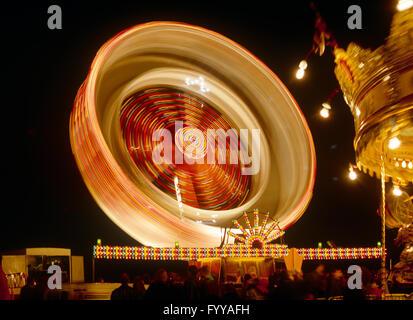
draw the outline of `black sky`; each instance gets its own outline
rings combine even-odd
[[[375,246],[380,237],[380,220],[376,213],[380,199],[380,187],[377,179],[362,174],[356,182],[349,182],[346,175],[349,162],[356,162],[353,148],[354,128],[352,116],[340,93],[332,102],[334,110],[330,121],[322,121],[318,115],[319,106],[338,85],[333,72],[333,56],[328,49],[323,57],[314,56],[310,58],[305,80],[299,82],[293,77],[298,64],[312,46],[314,15],[307,1],[281,1],[271,1],[271,5],[255,1],[235,2],[231,5],[217,2],[197,1],[164,4],[160,2],[137,1],[89,2],[57,0],[16,5],[2,11],[2,21],[7,26],[5,33],[12,36],[11,42],[3,40],[3,49],[8,57],[3,63],[3,76],[11,87],[4,89],[3,96],[11,97],[11,103],[5,104],[3,156],[6,160],[3,183],[7,186],[1,225],[0,249],[46,246],[71,248],[74,254],[90,256],[92,245],[101,237],[106,244],[121,245],[139,244],[111,222],[93,200],[80,175],[71,152],[69,140],[69,117],[77,90],[86,77],[90,64],[101,45],[118,32],[136,24],[157,20],[179,21],[198,25],[218,32],[241,44],[257,56],[275,72],[295,97],[307,119],[315,144],[317,159],[317,175],[313,199],[301,219],[287,231],[285,238],[290,247],[315,247],[319,241],[333,240],[339,246]],[[352,40],[365,47],[375,48],[385,42],[397,1],[314,1],[341,47],[346,47]],[[53,4],[61,5],[63,15],[63,30],[49,30],[47,26],[47,8]],[[356,3],[362,7],[362,30],[347,29],[347,7]],[[397,249],[390,244],[389,251],[397,256]],[[388,236],[391,240],[395,233],[391,231]]]

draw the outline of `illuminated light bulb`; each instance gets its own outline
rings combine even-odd
[[[399,186],[398,185],[394,185],[392,192],[393,192],[393,195],[398,196],[399,196],[403,193],[402,192]]]
[[[350,180],[354,180],[357,179],[357,173],[352,169],[354,168],[350,167],[349,172],[349,176]]]
[[[320,111],[320,113],[321,117],[326,118],[330,117],[329,116],[329,110],[325,108],[322,108]]]
[[[412,7],[413,5],[413,0],[399,0],[397,7],[398,11],[403,11]]]
[[[413,163],[410,161],[408,165],[408,168],[411,169],[413,168]]]
[[[356,109],[356,115],[359,116],[360,116],[361,112],[359,108],[357,106]]]
[[[398,167],[399,167],[399,163],[400,162],[396,161],[395,166]]]
[[[304,69],[299,68],[296,73],[296,77],[297,79],[301,79],[303,78],[305,73]]]
[[[322,102],[322,109],[320,111],[320,115],[324,118],[328,118],[330,114],[331,107],[329,103],[328,102],[324,102],[323,104]]]
[[[396,137],[395,137],[391,139],[390,138],[389,144],[389,148],[393,150],[398,148],[401,144],[400,140]]]
[[[175,185],[178,185],[178,176],[177,178],[175,175],[174,180]]]
[[[299,64],[299,69],[306,70],[308,65],[306,61],[304,60],[302,60]]]
[[[402,162],[402,167],[405,168],[407,167],[405,166],[407,166],[405,161]]]

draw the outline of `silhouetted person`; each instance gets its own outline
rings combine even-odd
[[[248,300],[259,300],[263,299],[263,295],[257,288],[258,282],[258,278],[256,278],[250,275],[251,274],[246,274],[244,277],[243,294],[242,292],[243,299]]]
[[[37,275],[33,272],[31,272],[28,277],[27,282],[25,286],[21,288],[20,296],[20,300],[42,300],[43,298],[41,290],[39,285],[38,284]]]
[[[176,273],[170,273],[169,278],[168,284],[169,288],[169,294],[170,292],[171,299],[180,301],[185,300],[185,292],[183,283],[182,279],[180,275]]]
[[[309,284],[311,289],[311,293],[317,298],[326,297],[327,281],[325,267],[323,264],[319,264],[314,271],[309,274],[307,280]]]
[[[206,265],[205,265],[199,270],[199,274],[200,280],[214,280],[213,276],[211,274],[208,266]]]
[[[134,298],[134,299],[138,300],[142,300],[144,297],[146,289],[145,291],[144,281],[141,278],[137,276],[134,280],[133,282]]]
[[[158,269],[155,273],[153,281],[146,292],[144,298],[146,300],[169,300],[172,298],[170,294],[169,286],[167,285],[168,277],[166,270],[162,269]]]
[[[8,282],[5,274],[2,267],[2,255],[0,255],[0,300],[9,300],[11,299],[8,286]]]
[[[271,292],[268,297],[269,299],[280,300],[292,300],[296,298],[294,290],[294,286],[293,277],[289,275],[288,271],[283,271],[281,272],[276,274],[275,277],[275,281],[274,279],[275,284],[273,290],[271,290]]]
[[[200,300],[201,296],[200,288],[200,284],[197,278],[198,274],[198,270],[197,270],[196,266],[190,266],[188,269],[188,277],[184,284],[185,293],[188,300]]]
[[[111,300],[133,300],[134,298],[134,291],[128,284],[130,279],[128,274],[124,273],[121,276],[121,286],[113,291],[111,295]]]
[[[347,285],[346,280],[343,273],[340,269],[336,269],[332,271],[328,280],[327,291],[327,295],[328,297],[341,296],[343,295],[343,290],[346,286]]]

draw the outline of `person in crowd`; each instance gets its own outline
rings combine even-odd
[[[170,295],[170,289],[167,283],[169,278],[168,279],[168,274],[166,270],[164,269],[158,269],[155,273],[153,279],[153,280],[145,294],[144,299],[147,300],[170,300],[175,298]]]
[[[39,288],[38,283],[37,276],[35,272],[30,272],[28,277],[27,280],[27,284],[23,287],[21,288],[19,300],[42,300],[42,293]]]
[[[121,276],[120,283],[121,281],[121,286],[113,291],[111,295],[111,300],[133,300],[135,292],[134,291],[129,285],[129,283],[130,279],[128,274],[124,272]]]
[[[200,284],[198,278],[198,271],[196,266],[193,265],[188,268],[188,275],[186,280],[184,284],[185,294],[187,299],[193,301],[200,300],[201,296],[200,288]]]
[[[306,280],[308,283],[310,287],[311,292],[314,296],[316,298],[323,298],[326,296],[327,284],[327,278],[325,266],[324,264],[319,264],[315,269],[314,271],[309,274],[308,275]]]
[[[138,276],[137,275],[134,279],[133,284],[134,295],[134,299],[139,300],[143,300],[145,293],[146,289],[145,291],[144,281]]]
[[[142,278],[144,282],[145,285],[150,285],[151,283],[151,278],[150,274],[146,273],[144,274],[143,274]]]
[[[372,282],[368,284],[366,292],[370,299],[375,300],[380,300],[382,297],[383,290],[380,288],[380,284],[378,280],[373,280]]]
[[[185,292],[182,277],[177,273],[170,273],[168,283],[170,294],[172,298],[170,299],[181,301],[185,299]]]
[[[274,279],[275,284],[268,296],[269,299],[274,300],[291,300],[295,299],[294,285],[293,281],[294,279],[292,275],[286,270],[282,270],[284,271],[278,272],[276,273]]]
[[[9,290],[8,286],[8,282],[5,274],[2,267],[2,255],[0,255],[0,300],[9,300],[11,299]]]
[[[258,283],[258,278],[254,277],[250,274],[246,274],[244,277],[243,293],[242,295],[243,299],[248,300],[262,300],[264,297],[263,293],[260,292],[257,287]]]
[[[330,273],[330,274],[328,278],[327,289],[327,295],[328,297],[341,296],[343,295],[343,290],[346,286],[347,285],[346,280],[343,273],[341,269],[337,268]]]
[[[211,274],[208,266],[206,265],[204,265],[199,271],[199,280],[214,280],[213,276]]]

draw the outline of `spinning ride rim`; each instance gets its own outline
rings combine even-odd
[[[254,178],[265,187],[255,192],[243,206],[234,209],[218,212],[217,226],[229,225],[232,218],[241,211],[256,207],[276,208],[274,213],[284,230],[291,226],[302,215],[309,203],[314,185],[316,166],[314,144],[306,121],[296,101],[275,74],[250,52],[222,35],[200,27],[174,22],[153,22],[132,27],[119,33],[101,47],[92,64],[88,75],[78,92],[70,121],[70,137],[72,149],[84,181],[95,200],[110,219],[131,236],[143,244],[154,246],[168,246],[177,241],[188,247],[216,247],[221,242],[221,228],[194,222],[198,211],[204,220],[212,215],[210,211],[182,205],[188,215],[182,219],[176,214],[177,202],[172,199],[166,199],[163,193],[155,190],[144,177],[138,176],[126,151],[121,146],[119,117],[120,99],[137,91],[136,83],[140,81],[143,87],[154,85],[171,85],[177,87],[177,78],[199,75],[200,71],[212,88],[207,100],[217,107],[220,96],[214,96],[215,92],[223,95],[225,90],[238,104],[239,112],[249,116],[241,123],[247,128],[260,127],[264,135],[261,144],[261,170],[268,170],[273,177],[280,173],[278,180],[269,182],[269,177]],[[138,79],[131,76],[131,66],[121,66],[125,61],[135,63],[131,53],[150,47],[147,38],[151,34],[151,41],[166,50],[177,50],[183,59],[163,70],[144,74]],[[197,65],[185,70],[181,66],[189,61],[188,56],[196,57],[206,65],[213,60],[215,69],[228,65],[226,72],[230,72],[226,79],[231,76],[243,90],[238,92],[240,96],[231,96],[227,86],[209,74]],[[255,108],[265,105],[266,109],[259,109],[260,124],[253,116],[253,110],[244,105],[247,100]],[[209,49],[207,55],[200,51],[193,51],[190,44],[203,45]],[[280,152],[275,154],[270,148],[276,144]],[[109,104],[119,104],[118,108],[105,108]],[[130,77],[127,81],[118,79],[119,75]],[[235,112],[231,115],[238,121],[239,116]],[[238,72],[239,68],[243,70],[242,77]],[[185,89],[195,93],[195,88]],[[206,96],[198,90],[196,94]],[[141,40],[144,34],[147,40]],[[121,81],[127,85],[120,86]]]

